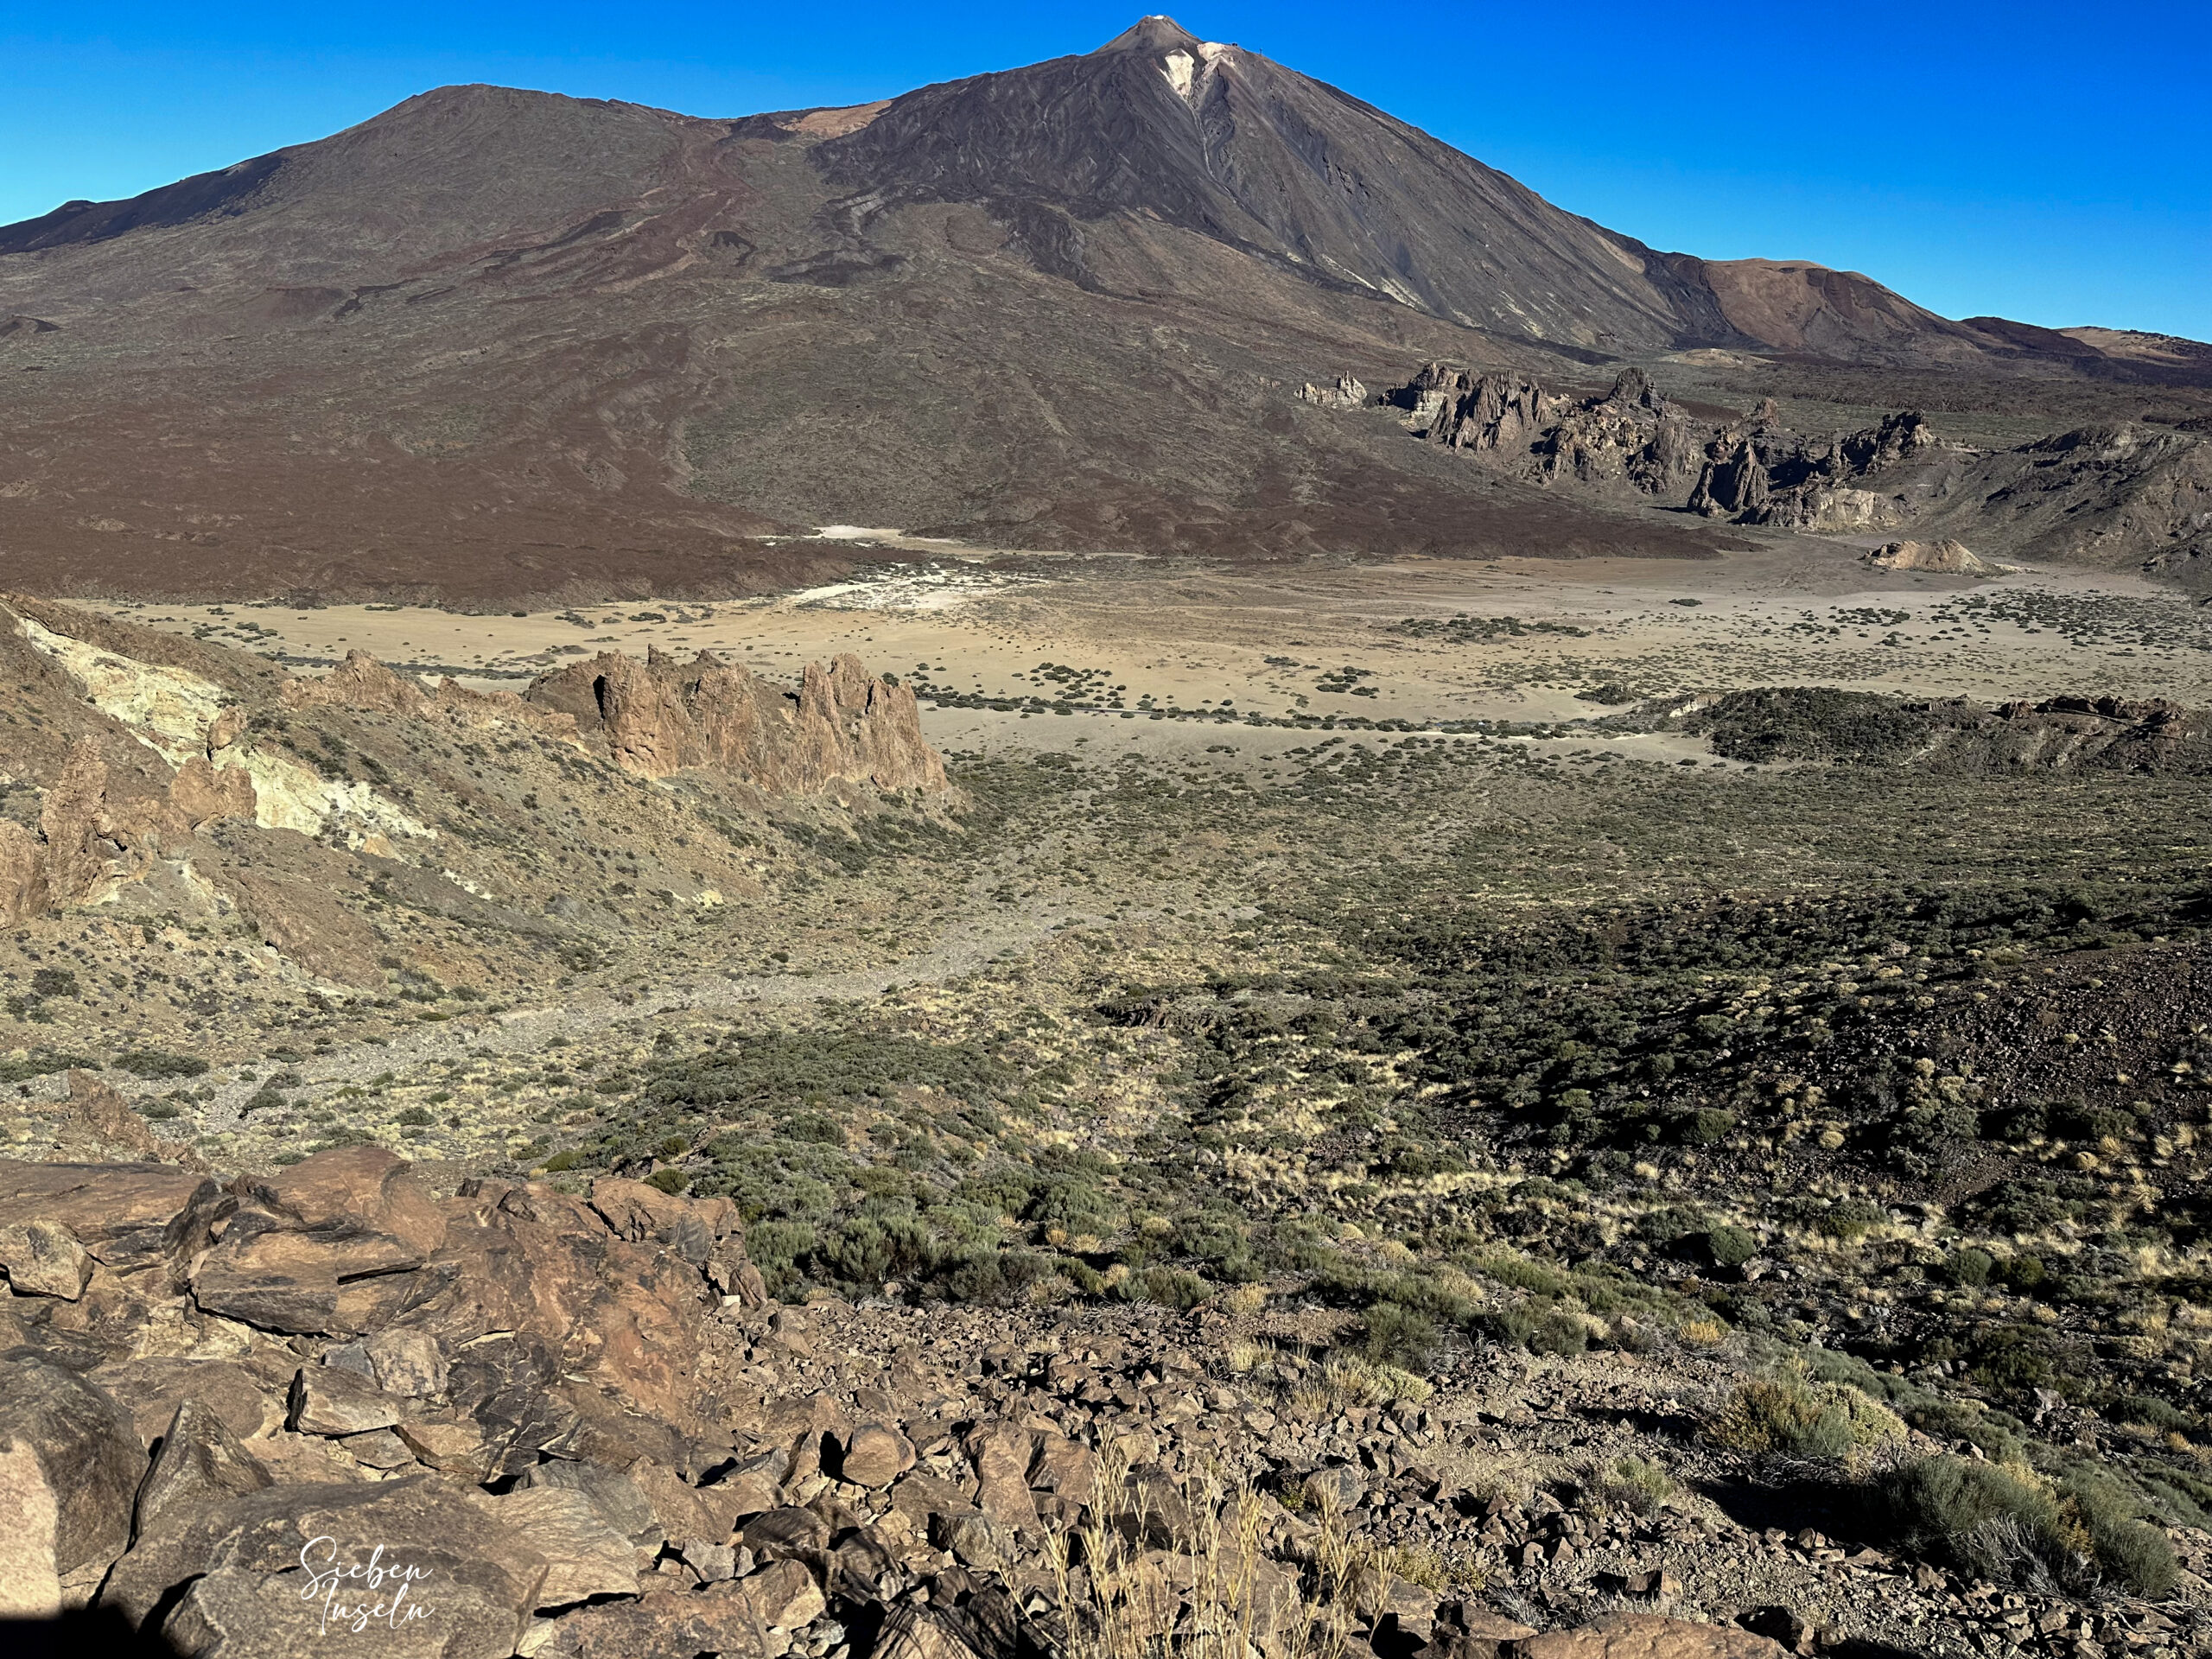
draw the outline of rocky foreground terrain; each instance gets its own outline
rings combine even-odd
[[[1780,1517],[1733,1517],[1630,1450],[1649,1429],[1708,1409],[1714,1370],[1686,1355],[1554,1367],[1488,1353],[1437,1387],[1329,1351],[1325,1321],[1258,1287],[1190,1310],[951,1312],[830,1300],[799,1309],[769,1303],[733,1205],[607,1176],[575,1195],[543,1182],[475,1179],[443,1195],[382,1147],[321,1153],[270,1178],[219,1180],[166,1164],[0,1164],[1,1500],[0,1606],[16,1618],[75,1609],[81,1636],[127,1625],[195,1655],[304,1652],[333,1632],[367,1634],[379,1651],[442,1656],[982,1656],[1181,1652],[1556,1659],[1759,1659],[1789,1651],[1890,1651],[1850,1632],[1915,1630],[1951,1651],[2190,1652],[2205,1632],[2149,1609],[2010,1594]],[[2189,1534],[2182,1554],[2205,1566],[2212,1540]]]
[[[1839,552],[1846,580],[1900,584],[1715,624],[1716,588],[1641,658],[1605,614],[1385,606],[1321,646],[1265,643],[1248,683],[1192,687],[1058,640],[982,691],[955,690],[963,639],[1020,639],[1011,605],[912,644],[890,677],[790,650],[629,655],[552,618],[524,696],[479,694],[353,658],[311,680],[227,646],[23,598],[0,637],[17,690],[0,712],[20,910],[0,939],[5,1049],[6,1480],[22,1598],[205,1652],[286,1651],[315,1538],[423,1566],[451,1599],[383,1637],[469,1651],[905,1653],[1393,1658],[1423,1651],[2098,1655],[2202,1649],[2212,1448],[2212,973],[2202,867],[2212,728],[2190,686],[2202,630],[2183,601],[2085,600],[1967,574],[1876,571]],[[1967,697],[1747,681],[1770,664],[1863,661],[1893,682],[1993,660],[2009,629],[2031,637]],[[1544,681],[1547,701],[1416,706],[1362,696],[1398,654],[1459,686]],[[1739,658],[1729,691],[1684,688],[1718,655]],[[1001,734],[988,749],[934,747],[946,729]]]

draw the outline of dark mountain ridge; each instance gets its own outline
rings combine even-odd
[[[721,120],[488,86],[440,88],[350,130],[116,203],[74,203],[0,232],[0,366],[15,394],[0,429],[0,526],[27,585],[81,592],[415,597],[476,605],[628,594],[747,591],[821,578],[847,556],[789,533],[830,523],[891,524],[989,543],[1253,557],[1520,552],[1706,553],[1731,543],[1722,529],[1460,467],[1382,424],[1332,420],[1291,396],[1304,378],[1349,371],[1384,384],[1429,359],[1604,385],[1624,361],[1748,404],[1773,375],[1946,378],[2077,428],[2132,386],[2163,387],[2176,424],[2202,412],[2212,349],[2114,333],[1941,319],[1862,276],[1806,264],[1663,254],[1551,206],[1520,184],[1366,104],[1250,53],[1150,17],[1095,53],[925,87],[880,104]]]

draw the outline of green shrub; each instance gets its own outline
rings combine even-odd
[[[1422,1370],[1433,1349],[1437,1335],[1434,1323],[1424,1313],[1393,1302],[1381,1302],[1367,1311],[1362,1352],[1368,1360],[1416,1370]]]
[[[2162,1532],[2141,1522],[2138,1503],[2117,1484],[2089,1470],[2069,1477],[2058,1488],[2063,1506],[2086,1533],[2099,1568],[2139,1595],[2154,1598],[2164,1595],[2178,1580],[2178,1567],[2168,1540]]]
[[[2197,1426],[2195,1417],[2164,1401],[2152,1396],[2126,1395],[2115,1402],[2107,1415],[2122,1422],[2139,1422],[2164,1430],[2192,1433]]]
[[[30,988],[33,995],[39,997],[77,997],[79,994],[79,985],[76,975],[70,969],[46,967],[35,970],[30,982]]]
[[[1531,1353],[1566,1356],[1584,1353],[1589,1346],[1590,1334],[1587,1322],[1572,1309],[1554,1305],[1535,1322],[1523,1341]]]
[[[1793,1370],[1744,1380],[1733,1387],[1707,1427],[1708,1437],[1720,1446],[1756,1455],[1814,1459],[1851,1459],[1885,1444],[1901,1443],[1906,1436],[1904,1423],[1886,1407],[1850,1385],[1813,1380]]]
[[[1890,1220],[1888,1211],[1866,1200],[1844,1200],[1831,1205],[1819,1218],[1820,1231],[1853,1244],[1863,1240],[1872,1229]]]
[[[2038,1255],[2027,1254],[2012,1257],[1999,1265],[1993,1271],[2016,1291],[2025,1292],[2039,1287],[2047,1277],[2045,1265]]]
[[[646,1178],[645,1184],[671,1196],[681,1193],[690,1184],[690,1177],[679,1169],[670,1167],[654,1172]]]
[[[816,1229],[804,1224],[784,1222],[761,1222],[747,1230],[743,1239],[748,1257],[766,1274],[772,1267],[785,1268],[814,1249],[817,1238]]]
[[[1995,1265],[1994,1259],[1987,1253],[1974,1247],[1955,1252],[1944,1264],[1945,1274],[1956,1284],[1967,1287],[1980,1287],[1987,1281]]]
[[[1916,1554],[1949,1560],[1964,1573],[2000,1582],[2032,1585],[2046,1574],[2070,1583],[2081,1582],[2082,1565],[2056,1501],[2047,1490],[2001,1467],[1946,1454],[1916,1460],[1886,1474],[1877,1485],[1901,1541]]]
[[[410,1105],[397,1116],[395,1122],[400,1125],[409,1127],[425,1127],[435,1122],[435,1116],[423,1105]]]
[[[1660,1464],[1631,1455],[1625,1455],[1592,1471],[1581,1483],[1602,1510],[1614,1510],[1646,1516],[1656,1515],[1677,1490],[1676,1484]]]
[[[240,1103],[238,1110],[241,1116],[246,1116],[258,1111],[283,1109],[290,1103],[273,1082],[263,1084],[254,1094]]]
[[[1125,1300],[1156,1303],[1186,1311],[1210,1299],[1213,1287],[1197,1274],[1186,1270],[1161,1268],[1150,1268],[1132,1274],[1119,1286],[1119,1293]]]
[[[1945,1554],[1962,1569],[1994,1580],[2031,1586],[2045,1574],[2077,1592],[2093,1588],[2100,1576],[2117,1580],[2136,1594],[2155,1598],[2167,1593],[2178,1580],[2178,1567],[2166,1537],[2139,1518],[2139,1505],[2121,1486],[2102,1475],[2085,1471],[2066,1479],[2055,1493],[2022,1471],[1946,1455],[1921,1459],[1896,1471],[1879,1484],[1901,1535],[1917,1552]]]
[[[156,1049],[139,1049],[126,1052],[117,1058],[115,1065],[145,1080],[157,1080],[198,1077],[205,1074],[209,1069],[208,1062],[196,1057],[173,1055]]]
[[[1726,1269],[1732,1269],[1740,1266],[1758,1253],[1758,1239],[1746,1230],[1732,1225],[1724,1225],[1708,1231],[1704,1241],[1706,1253],[1714,1266]]]
[[[950,1300],[1001,1306],[1022,1300],[1032,1287],[1055,1278],[1053,1262],[1032,1251],[982,1249],[957,1256],[939,1277],[939,1286]],[[1179,1277],[1201,1284],[1192,1274]],[[1166,1297],[1154,1296],[1149,1300],[1166,1300]],[[1170,1305],[1192,1306],[1195,1302]]]
[[[1701,1108],[1677,1120],[1676,1135],[1681,1143],[1691,1146],[1709,1146],[1722,1141],[1736,1128],[1738,1122],[1736,1113],[1716,1108]]]
[[[1518,1255],[1501,1255],[1483,1259],[1478,1264],[1481,1271],[1499,1282],[1540,1295],[1556,1296],[1569,1288],[1569,1277],[1556,1268]]]

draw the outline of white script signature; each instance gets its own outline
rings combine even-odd
[[[385,1560],[384,1545],[374,1545],[365,1559],[341,1562],[336,1539],[325,1535],[310,1540],[301,1550],[300,1563],[308,1576],[300,1592],[300,1599],[321,1602],[321,1634],[335,1630],[360,1634],[374,1623],[394,1629],[429,1616],[432,1610],[417,1594],[418,1586],[430,1578],[429,1570],[397,1560]]]

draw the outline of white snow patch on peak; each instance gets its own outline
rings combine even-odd
[[[1196,60],[1192,55],[1179,49],[1166,54],[1163,65],[1163,72],[1178,96],[1187,99],[1191,92]]]
[[[1210,65],[1217,59],[1230,53],[1235,49],[1231,44],[1208,41],[1198,44],[1198,55]]]

